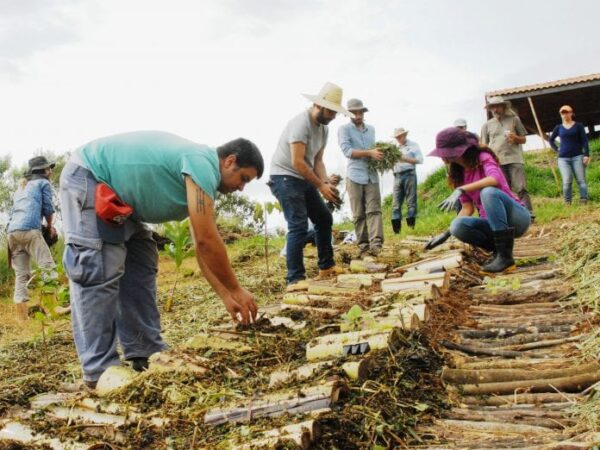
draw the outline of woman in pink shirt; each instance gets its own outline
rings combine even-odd
[[[530,226],[531,219],[530,214],[518,198],[510,189],[495,154],[488,147],[480,147],[476,135],[452,127],[440,131],[436,137],[436,148],[428,155],[441,157],[449,165],[448,182],[454,189],[451,195],[440,204],[441,210],[450,211],[460,200],[461,208],[456,219],[451,222],[450,233],[462,241],[495,253],[492,260],[482,267],[482,271],[488,273],[516,270],[513,254],[514,238],[522,236]],[[480,217],[471,217],[476,209]]]

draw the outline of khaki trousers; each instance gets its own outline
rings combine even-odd
[[[347,178],[347,184],[346,189],[349,196],[357,240],[358,247],[362,251],[366,251],[370,249],[381,248],[384,242],[383,227],[381,208],[381,197],[378,183],[372,183],[364,185],[356,183]]]
[[[526,187],[526,180],[524,164],[514,163],[500,165],[511,189],[519,198],[524,204],[527,209],[531,212],[533,211],[531,200]]]
[[[55,267],[56,267],[49,249],[42,236],[41,230],[30,230],[26,231],[14,231],[8,234],[8,243],[11,253],[11,262],[12,266],[15,271],[15,280],[14,303],[21,303],[29,300],[27,289],[27,284],[32,275],[31,270],[31,259],[33,259],[44,272],[42,276],[56,278]]]

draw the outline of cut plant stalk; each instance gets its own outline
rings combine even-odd
[[[372,262],[361,260],[351,260],[350,265],[350,271],[354,273],[379,273],[387,271],[389,265],[382,263]]]
[[[292,370],[282,370],[271,373],[270,378],[269,386],[272,387],[278,384],[284,384],[293,381],[301,381],[311,378],[328,369],[336,366],[336,360],[327,360],[304,365]],[[370,358],[364,358],[358,361],[350,361],[342,364],[341,368],[349,379],[354,380],[363,380],[367,378],[370,368]]]
[[[268,395],[258,399],[249,400],[241,406],[235,406],[228,408],[211,409],[205,414],[204,423],[208,425],[217,425],[242,421],[249,421],[255,418],[266,417],[275,417],[286,413],[291,414],[304,413],[319,409],[326,408],[337,402],[341,394],[347,390],[347,386],[339,379],[325,384],[298,389],[292,392],[285,392]]]
[[[15,421],[4,421],[0,423],[0,441],[15,441],[21,443],[43,446],[48,446],[55,450],[87,450],[91,445],[70,440],[62,441],[57,438],[54,438],[42,433],[35,432],[28,426]]]
[[[206,366],[210,365],[210,361],[208,359],[197,356],[193,357],[189,355],[183,354],[178,355],[168,351],[154,353],[149,359],[149,371],[168,372],[172,371],[177,372],[191,372],[200,375],[205,373],[209,370]]]
[[[459,267],[462,260],[462,256],[460,252],[453,252],[405,265],[397,268],[396,271],[417,271],[425,273],[429,273],[442,272],[449,269]]]
[[[399,333],[397,328],[392,330],[381,332],[370,330],[328,335],[313,339],[307,344],[306,351],[306,357],[308,361],[312,361],[334,357],[344,357],[344,347],[347,346],[359,345],[363,343],[368,343],[371,350],[381,349],[396,346],[399,340]]]
[[[184,345],[185,348],[194,349],[198,349],[207,348],[219,351],[224,350],[232,351],[242,353],[252,351],[251,347],[235,339],[235,337],[230,334],[229,335],[223,334],[222,336],[215,333],[211,334],[203,333],[199,333],[188,340]]]
[[[355,294],[361,291],[361,287],[360,285],[345,283],[334,283],[327,281],[313,281],[308,283],[308,294],[327,295],[342,295]]]
[[[519,381],[499,382],[479,384],[466,384],[459,386],[465,395],[476,395],[495,394],[500,395],[513,393],[518,390],[526,390],[533,393],[554,392],[559,391],[564,392],[575,393],[580,392],[594,383],[600,380],[600,371],[593,371],[586,373],[564,377]]]
[[[502,422],[481,422],[460,420],[444,419],[438,419],[435,424],[450,428],[455,428],[466,431],[479,432],[488,432],[496,434],[523,434],[527,435],[536,434],[548,434],[548,429],[545,427],[527,425],[513,424]]]
[[[442,372],[442,379],[446,382],[460,384],[478,384],[500,382],[529,380],[540,379],[561,378],[568,377],[590,372],[600,371],[600,365],[596,363],[591,363],[568,368],[548,370],[541,370],[537,371],[528,369],[492,369],[472,370],[444,368]]]
[[[345,308],[332,308],[314,307],[306,305],[300,304],[290,304],[282,303],[281,310],[303,311],[313,316],[331,317],[335,317],[339,315]],[[347,307],[348,309],[352,306],[348,303]]]
[[[286,293],[282,300],[282,304],[295,305],[320,306],[343,307],[354,304],[354,303],[351,297],[318,295],[298,293]]]
[[[434,276],[428,279],[416,280],[409,279],[405,280],[402,278],[389,278],[382,281],[381,286],[382,292],[395,292],[409,290],[421,290],[425,291],[430,290],[433,285],[437,286],[444,292],[448,291],[450,280],[449,274],[446,271],[444,277]]]
[[[287,442],[292,442],[297,446],[305,450],[309,448],[317,440],[320,435],[320,428],[318,422],[312,420],[296,424],[288,425],[284,427],[263,432],[260,437],[245,444],[238,445],[232,444],[231,448],[238,450],[248,450],[260,448],[276,448],[278,445],[285,446]]]
[[[122,388],[131,384],[139,373],[130,368],[123,366],[111,366],[103,372],[97,382],[96,391],[97,395],[101,397],[105,396]]]
[[[428,316],[427,307],[425,304],[411,306],[401,305],[395,306],[386,310],[369,310],[373,320],[365,322],[364,329],[382,332],[396,328],[408,330],[412,330],[419,329],[422,322],[426,321]],[[351,323],[342,322],[340,325],[340,332],[351,331],[353,326]]]
[[[460,402],[464,405],[494,407],[502,406],[506,407],[520,405],[529,405],[534,406],[542,404],[559,404],[571,406],[583,397],[577,394],[561,393],[517,393],[508,395],[478,396],[480,395],[472,396],[468,395],[460,398]]]
[[[341,274],[337,276],[337,281],[341,283],[354,280],[364,281],[366,283],[370,283],[379,282],[386,278],[388,273],[383,272],[381,273],[361,273]]]

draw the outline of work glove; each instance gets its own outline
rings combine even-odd
[[[446,229],[446,231],[434,237],[429,241],[427,243],[425,246],[425,250],[430,250],[444,243],[451,235],[450,231]]]
[[[445,212],[449,212],[455,209],[457,202],[459,202],[460,196],[466,192],[461,188],[456,188],[449,197],[448,197],[438,205],[438,208]]]

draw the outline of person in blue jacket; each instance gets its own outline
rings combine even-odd
[[[562,123],[554,128],[549,140],[551,146],[558,154],[558,166],[561,174],[563,195],[566,204],[571,204],[572,200],[572,182],[574,176],[579,187],[580,199],[580,203],[585,204],[588,200],[588,190],[585,175],[585,169],[590,161],[588,140],[584,126],[580,123],[573,120],[574,111],[572,107],[568,105],[564,105],[559,109],[562,120]],[[560,137],[560,143],[558,147],[556,144],[556,138]]]

